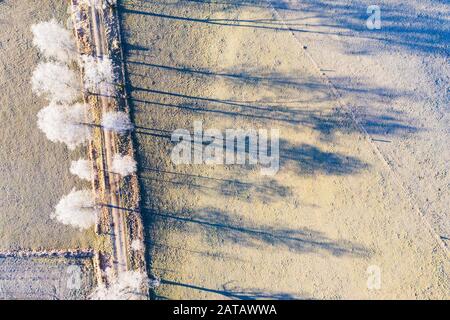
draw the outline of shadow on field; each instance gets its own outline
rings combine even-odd
[[[174,213],[156,209],[142,208],[144,218],[150,223],[157,223],[169,229],[174,229],[183,230],[184,233],[202,234],[207,236],[209,241],[219,246],[226,242],[232,243],[247,247],[265,247],[268,245],[280,249],[285,249],[297,253],[303,253],[312,252],[320,254],[330,254],[334,256],[341,256],[348,255],[358,257],[363,257],[370,256],[370,252],[366,249],[357,244],[341,240],[331,240],[319,232],[308,229],[298,230],[277,228],[270,226],[263,225],[257,226],[253,222],[245,221],[243,217],[237,221],[233,220],[227,213],[219,209],[211,208],[189,212],[184,212]]]
[[[256,289],[244,289],[237,287],[230,287],[229,283],[223,285],[223,289],[215,289],[207,288],[195,285],[168,280],[162,278],[161,283],[162,286],[173,286],[182,287],[186,289],[192,290],[196,290],[204,292],[216,294],[224,298],[232,299],[237,300],[256,300],[260,299],[281,300],[287,300],[310,299],[305,297],[300,297],[292,294],[286,293],[278,293],[268,292]],[[168,298],[153,294],[152,298],[160,300],[164,300]]]
[[[418,15],[413,3],[403,2],[382,5],[382,30],[368,30],[366,22],[370,15],[367,10],[369,4],[365,0],[354,1],[350,6],[346,0],[311,0],[297,1],[275,0],[232,0],[212,1],[208,0],[148,1],[141,1],[126,1],[121,9],[125,15],[145,15],[152,18],[183,21],[195,24],[208,24],[220,27],[232,27],[262,29],[275,32],[284,31],[296,33],[309,33],[337,35],[343,38],[352,39],[370,40],[399,48],[426,53],[433,52],[448,56],[448,51],[450,40],[450,29],[447,18],[432,11],[428,12],[423,10]],[[237,19],[203,18],[186,15],[184,10],[187,6],[199,9],[204,7],[216,13],[228,11],[233,12],[241,8],[274,10],[271,18]],[[361,48],[360,54],[369,54],[371,49]],[[289,15],[282,21],[280,15]],[[441,1],[433,0],[438,4],[445,4]],[[326,26],[328,31],[323,31]]]
[[[317,174],[328,175],[346,175],[355,174],[365,169],[369,168],[369,165],[363,162],[356,157],[335,152],[324,151],[317,147],[309,144],[294,144],[285,139],[279,140],[279,159],[280,169],[290,170],[300,176]],[[152,180],[160,183],[164,182],[176,185],[185,185],[191,187],[205,190],[210,189],[215,190],[222,195],[237,195],[241,192],[246,191],[261,194],[272,195],[274,190],[278,190],[275,194],[286,197],[290,195],[289,188],[281,186],[273,179],[266,178],[263,182],[258,184],[243,182],[236,180],[208,178],[174,171],[170,172],[162,170],[143,167],[139,169],[143,174],[141,178],[147,180]],[[171,140],[171,131],[151,128],[137,127],[136,134],[141,135],[150,136],[157,139]],[[223,149],[223,154],[226,154],[226,143],[224,137],[222,144],[202,142],[204,146],[212,145]],[[148,177],[148,172],[171,174],[172,178],[168,179],[159,176]],[[248,138],[246,141],[245,150],[242,150],[235,145],[235,150],[248,156],[249,152]],[[255,168],[255,165],[246,164],[242,165],[247,169]],[[269,154],[274,153],[270,144],[267,149]]]
[[[288,197],[292,194],[290,188],[279,184],[275,179],[268,178],[260,182],[247,182],[236,179],[224,179],[198,175],[147,167],[141,167],[142,174],[140,178],[149,183],[157,183],[163,186],[173,187],[174,186],[190,188],[200,191],[209,192],[216,196],[238,197],[247,195],[260,201],[267,202],[283,198]]]
[[[289,167],[291,169],[299,175],[314,175],[318,174],[333,175],[345,175],[354,174],[364,169],[368,168],[368,165],[357,158],[352,156],[344,155],[339,153],[322,151],[318,147],[307,144],[295,145],[285,140],[280,140],[280,161],[281,169]]]
[[[194,38],[182,43],[183,37],[189,37],[189,31],[198,27],[209,28],[250,28],[269,34],[280,32],[338,34],[344,38],[359,38],[423,52],[441,46],[448,37],[434,28],[439,19],[430,23],[430,16],[413,17],[417,25],[411,24],[401,30],[397,27],[411,17],[393,9],[383,11],[383,32],[369,32],[365,26],[367,6],[362,3],[351,8],[343,0],[269,1],[258,0],[178,1],[153,0],[149,1],[121,1],[120,14],[127,19],[141,18],[160,31],[144,39],[145,44],[134,43],[124,27],[125,61],[132,113],[142,113],[134,134],[137,151],[138,169],[142,195],[142,210],[145,226],[148,261],[152,263],[151,253],[166,258],[173,252],[200,255],[200,259],[217,259],[224,263],[246,259],[237,252],[221,253],[221,246],[228,244],[243,248],[254,248],[268,251],[285,250],[297,254],[311,253],[328,256],[363,258],[371,255],[372,251],[354,242],[331,238],[315,230],[273,225],[263,224],[238,216],[226,206],[219,208],[206,205],[198,210],[191,209],[189,201],[207,200],[213,202],[217,197],[224,201],[249,204],[259,202],[267,205],[285,203],[292,206],[300,219],[302,208],[310,205],[297,202],[292,186],[267,177],[251,182],[245,171],[228,168],[224,176],[208,176],[196,173],[195,167],[176,167],[170,162],[171,136],[174,130],[182,127],[191,130],[191,119],[205,119],[214,123],[224,119],[242,121],[259,128],[279,127],[300,132],[305,128],[320,139],[320,146],[312,143],[293,143],[285,137],[280,140],[280,169],[294,178],[319,175],[337,176],[354,175],[369,168],[369,164],[359,159],[357,154],[351,155],[335,151],[342,135],[362,132],[383,137],[378,141],[389,142],[389,136],[413,134],[421,130],[412,124],[414,119],[405,119],[403,114],[387,111],[379,113],[357,106],[356,120],[339,102],[355,96],[364,97],[366,102],[375,101],[388,105],[390,100],[416,94],[381,86],[350,87],[351,80],[327,75],[341,96],[333,94],[329,84],[320,76],[306,76],[297,70],[282,73],[245,64],[222,68],[218,63],[214,69],[203,66],[201,61],[178,61],[167,49],[176,39],[187,56],[196,58]],[[284,293],[273,293],[250,289],[232,288],[215,289],[164,279],[161,285],[182,287],[237,299],[291,299],[298,298]],[[229,10],[234,12],[238,8],[273,8],[288,16],[285,21],[279,21],[280,16],[272,10],[265,12],[265,18],[258,18],[256,14],[247,19],[217,19],[214,14]],[[183,244],[183,239],[202,237],[200,249]],[[228,96],[216,94],[215,89],[220,85],[226,87]],[[173,232],[178,237],[175,245],[164,238]],[[245,98],[263,92],[255,102]],[[170,32],[184,32],[180,38],[171,36]],[[180,276],[180,268],[171,265],[176,276]],[[173,196],[178,191],[189,199]],[[359,54],[371,54],[369,48]],[[310,23],[311,18],[318,19],[315,24]],[[204,172],[214,175],[214,170]],[[137,35],[141,30],[133,30]]]
[[[269,122],[274,121],[295,126],[299,125],[317,130],[323,138],[331,140],[336,132],[347,133],[360,130],[348,114],[343,111],[336,101],[331,101],[336,111],[330,113],[314,107],[314,103],[325,102],[339,99],[331,94],[331,87],[320,77],[311,77],[299,76],[299,72],[283,73],[260,71],[251,66],[237,65],[230,69],[216,70],[185,65],[161,63],[156,53],[149,56],[142,52],[151,52],[151,49],[135,44],[125,43],[126,52],[125,61],[128,67],[128,75],[134,78],[145,80],[155,74],[160,74],[168,77],[172,75],[181,75],[187,79],[198,79],[207,81],[224,80],[237,91],[244,86],[258,90],[262,88],[283,93],[284,97],[254,101],[245,101],[237,98],[221,99],[210,96],[200,96],[190,93],[178,92],[151,87],[129,86],[133,102],[138,107],[158,108],[162,111],[173,109],[200,114],[205,114]],[[379,135],[405,135],[417,132],[418,128],[411,124],[411,119],[404,119],[403,115],[395,112],[375,113],[358,106],[358,123],[368,134]],[[417,94],[413,92],[401,92],[385,87],[352,87],[346,85],[351,79],[328,76],[343,98],[354,96],[362,97],[369,102],[377,101],[387,104],[389,100]],[[157,9],[163,11],[172,6],[181,8],[189,4],[216,6],[223,10],[225,5],[235,8],[242,6],[271,6],[267,1],[183,1],[173,2],[159,1],[165,7]],[[330,14],[324,8],[338,12],[343,9],[347,13],[351,12],[347,5],[327,1],[318,3],[306,0],[298,11],[316,12],[318,17],[325,19],[335,19],[336,13]],[[124,16],[140,13],[130,12],[130,8],[141,8],[143,13],[158,5],[143,1],[136,1],[122,8]],[[270,1],[276,8],[287,10],[295,10],[293,5],[278,1]],[[361,31],[365,30],[364,22]],[[434,39],[429,42],[434,44]]]
[[[342,111],[336,111],[327,114],[320,110],[311,108],[307,110],[298,101],[262,101],[249,103],[233,100],[224,100],[213,98],[199,97],[171,92],[133,87],[131,90],[136,93],[144,91],[146,99],[136,98],[131,99],[135,105],[166,109],[176,109],[201,114],[210,114],[218,116],[235,117],[266,122],[274,121],[290,125],[301,125],[318,131],[325,139],[331,139],[336,132],[349,133],[362,130],[354,122],[350,116]],[[362,112],[357,115],[361,119],[357,122],[370,134],[379,135],[404,135],[418,132],[418,128],[408,123],[398,114],[385,114],[379,115]],[[166,102],[165,97],[171,97],[179,103]],[[154,97],[153,101],[147,98]]]

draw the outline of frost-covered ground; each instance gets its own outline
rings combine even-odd
[[[368,1],[266,1],[262,0],[226,1],[163,1],[123,1],[122,13],[127,46],[126,54],[138,146],[138,169],[142,186],[151,272],[161,278],[161,286],[154,291],[157,298],[224,298],[245,299],[270,298],[449,298],[449,258],[439,237],[448,237],[448,82],[448,5],[442,1],[386,1],[381,3],[382,29],[374,32],[366,28]],[[255,167],[193,165],[176,167],[170,160],[172,130],[179,128],[192,130],[194,120],[202,120],[205,128],[280,128],[280,171],[273,177],[263,177]],[[381,275],[380,287],[373,286],[374,272]]]
[[[37,299],[62,300],[87,299],[93,289],[94,283],[94,277],[92,265],[89,261],[81,259],[41,258],[23,258],[9,257],[7,258],[0,258],[0,300],[7,299]]]
[[[80,180],[69,172],[71,161],[79,158],[86,153],[81,148],[71,153],[64,144],[50,142],[37,126],[37,113],[48,104],[48,101],[33,94],[31,88],[31,76],[38,63],[42,58],[32,42],[33,36],[30,28],[33,24],[54,18],[64,24],[68,18],[66,1],[52,0],[35,1],[31,0],[7,0],[0,2],[0,120],[2,124],[0,128],[0,250],[17,249],[63,249],[80,247],[85,248],[91,246],[93,239],[93,232],[83,233],[69,226],[65,226],[49,217],[62,196],[68,194],[73,187],[81,188]],[[85,182],[85,186],[89,187],[89,182]]]
[[[449,247],[450,231],[450,175],[449,171],[450,155],[450,88],[450,5],[448,1],[423,0],[403,1],[376,1],[381,10],[381,30],[369,30],[366,25],[368,7],[374,1],[323,1],[307,0],[303,1],[271,1],[275,19],[283,26],[292,29],[293,33],[302,45],[306,45],[313,60],[337,89],[342,97],[342,103],[354,111],[358,120],[373,139],[375,144],[396,175],[396,180],[404,189],[414,207],[424,214],[437,234]]]
[[[158,298],[223,298],[246,299],[269,298],[449,298],[449,255],[441,245],[449,239],[449,109],[449,3],[436,0],[380,1],[382,30],[368,30],[366,25],[368,1],[182,0],[123,0],[121,10],[125,32],[126,58],[137,138],[138,172],[141,182],[150,271],[162,281],[153,294]],[[64,248],[90,245],[92,237],[49,219],[57,201],[79,181],[69,173],[70,161],[79,158],[84,151],[69,153],[66,147],[49,142],[36,126],[36,114],[47,102],[31,94],[30,76],[40,57],[31,44],[31,24],[54,17],[64,22],[66,3],[62,1],[0,1],[0,142],[0,249],[27,248]],[[273,177],[260,176],[258,168],[233,166],[174,166],[170,159],[170,133],[177,128],[191,129],[195,120],[203,120],[205,128],[280,128],[280,172]],[[17,279],[13,282],[3,281],[6,292],[16,291],[15,296],[75,297],[72,293],[59,289],[66,265],[20,259],[0,261],[1,274]],[[29,282],[44,273],[46,282]]]

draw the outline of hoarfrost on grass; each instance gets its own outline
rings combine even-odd
[[[126,113],[122,112],[108,112],[103,115],[102,124],[103,128],[110,131],[114,131],[120,134],[124,134],[128,131],[133,129],[133,125],[130,120],[128,115]]]
[[[70,171],[72,174],[77,176],[82,179],[90,181],[92,179],[93,173],[92,161],[83,159],[78,159],[80,160],[73,161],[71,162]]]
[[[38,126],[46,135],[49,140],[53,142],[61,142],[66,144],[70,150],[71,150],[91,139],[91,127],[86,122],[86,116],[88,113],[88,106],[84,104],[76,104],[71,106],[65,105],[59,105],[53,102],[50,105],[40,110],[37,116],[38,118],[37,122]]]
[[[108,287],[103,284],[98,286],[91,295],[90,298],[93,300],[134,300],[141,299],[144,295],[142,291],[142,287],[148,285],[148,280],[147,276],[143,273],[136,271],[128,271],[119,274],[115,279]],[[107,272],[112,272],[112,270],[108,270]]]
[[[39,96],[46,96],[50,101],[64,103],[71,103],[77,100],[80,96],[80,86],[75,72],[66,65],[56,62],[45,62],[39,64],[33,73],[31,81],[33,91]]]
[[[73,189],[68,195],[64,196],[56,206],[55,211],[51,216],[54,219],[66,225],[69,225],[80,229],[81,230],[87,229],[94,225],[97,219],[98,210],[95,207],[95,202],[91,191],[87,190],[82,190],[78,191]]]
[[[115,154],[113,157],[112,166],[111,170],[113,171],[111,172],[117,173],[124,177],[134,173],[136,172],[136,162],[131,156],[127,155],[123,156],[119,154]]]
[[[45,57],[55,59],[59,61],[68,63],[76,58],[76,47],[74,39],[71,32],[70,32],[62,26],[54,19],[51,20],[32,25],[31,30],[34,36],[33,40],[33,44],[42,52]]]

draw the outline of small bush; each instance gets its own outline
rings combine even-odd
[[[136,162],[132,157],[127,155],[123,156],[119,154],[115,154],[113,158],[112,166],[111,170],[113,171],[111,172],[117,173],[124,177],[134,173],[136,172]]]
[[[120,134],[124,134],[128,131],[133,129],[133,124],[131,123],[129,118],[127,114],[123,112],[108,112],[103,115],[102,124],[103,128],[107,130],[114,131]]]
[[[72,174],[77,176],[82,179],[90,181],[92,179],[93,173],[92,161],[83,159],[79,159],[79,160],[71,162],[70,171]]]
[[[117,0],[103,0],[105,1],[99,0],[81,0],[80,3],[89,6],[93,6],[99,10],[105,9],[109,6],[110,7],[115,7],[117,4]]]
[[[137,239],[136,239],[131,242],[130,246],[133,251],[143,251],[144,249],[144,245],[142,241]]]
[[[116,79],[114,72],[112,60],[108,57],[98,58],[91,56],[85,55],[82,56],[82,60],[84,68],[84,82],[85,88],[94,93],[106,95],[111,96],[115,96],[115,87],[114,87]]]
[[[119,274],[117,278],[107,287],[103,285],[98,286],[91,295],[90,298],[93,300],[134,300],[138,299],[142,297],[142,286],[148,283],[148,277],[143,273],[135,271],[127,271]]]

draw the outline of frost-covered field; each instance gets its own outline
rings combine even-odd
[[[42,258],[19,258],[12,257],[8,258],[0,258],[0,300],[5,299],[38,299],[61,300],[86,299],[93,289],[94,279],[92,264],[89,260],[85,259]]]
[[[384,1],[387,32],[369,33],[366,27],[368,1],[233,1],[125,1],[122,10],[127,48],[126,56],[136,128],[138,165],[143,192],[143,211],[146,221],[151,272],[162,279],[154,293],[156,298],[229,298],[233,299],[348,298],[449,298],[449,261],[438,235],[446,236],[445,214],[448,210],[448,150],[445,143],[448,115],[446,100],[448,67],[438,46],[445,45],[441,10],[434,10],[434,5],[444,6],[443,1]],[[202,120],[205,128],[280,128],[280,171],[273,177],[260,176],[258,168],[239,166],[174,165],[169,157],[173,146],[170,141],[171,131],[181,128],[193,131],[193,122]],[[436,213],[441,219],[430,219],[437,228],[432,233],[418,213],[418,208],[429,215]],[[348,110],[352,106],[365,132],[353,120]],[[373,286],[373,272],[381,275],[379,286]]]
[[[30,25],[55,18],[65,24],[68,17],[66,1],[52,0],[34,1],[30,0],[18,1],[8,0],[0,2],[0,120],[2,124],[0,131],[0,250],[25,248],[30,249],[45,248],[50,249],[84,247],[91,246],[93,239],[93,230],[82,234],[76,229],[53,220],[49,217],[62,196],[68,194],[73,187],[90,186],[89,182],[82,182],[69,172],[71,160],[77,160],[86,153],[80,148],[71,153],[64,144],[50,142],[37,126],[37,114],[49,101],[32,94],[30,80],[34,69],[42,58],[32,43],[33,36]]]

